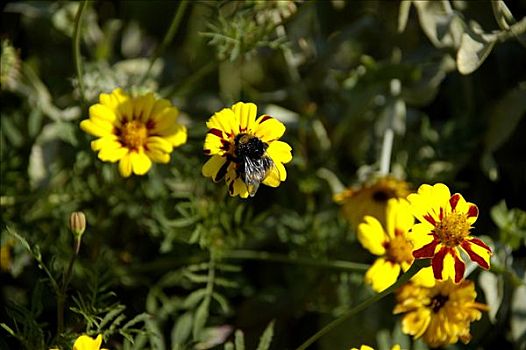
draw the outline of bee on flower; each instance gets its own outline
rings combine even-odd
[[[119,162],[119,172],[124,177],[128,177],[132,174],[143,175],[149,171],[153,162],[166,163],[170,162],[170,154],[174,148],[186,143],[187,137],[186,127],[177,122],[179,112],[167,99],[158,99],[151,93],[132,97],[119,88],[108,94],[103,93],[99,97],[99,103],[89,107],[89,119],[83,120],[80,125],[81,129],[99,139],[91,141],[91,148],[98,153],[98,158],[103,161],[112,163]]]
[[[465,264],[460,255],[461,250],[465,252],[471,260],[484,269],[489,269],[492,251],[483,241],[469,234],[478,216],[479,211],[476,205],[465,201],[462,195],[458,193],[451,195],[449,189],[446,185],[440,183],[433,185],[421,185],[417,192],[408,196],[414,216],[420,221],[412,229],[412,236],[415,242],[413,255],[416,259],[427,258],[432,258],[431,263],[434,275],[437,280],[446,280],[450,278],[457,284],[464,278]]]
[[[257,118],[257,108],[255,104],[239,102],[229,108],[225,108],[213,115],[206,124],[209,129],[205,139],[204,148],[204,153],[212,157],[202,166],[202,174],[206,177],[210,177],[215,182],[225,180],[230,195],[245,198],[249,196],[254,196],[261,183],[271,187],[278,187],[286,178],[287,174],[284,165],[292,160],[291,148],[287,143],[278,140],[284,133],[286,128],[280,121],[268,115],[262,115]]]

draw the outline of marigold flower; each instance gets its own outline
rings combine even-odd
[[[387,226],[382,226],[378,219],[371,216],[366,216],[363,223],[358,226],[358,239],[363,247],[379,257],[368,270],[365,276],[366,283],[370,284],[375,291],[380,292],[392,285],[397,279],[401,271],[407,271],[412,264],[414,259],[412,255],[413,245],[409,231],[414,224],[414,218],[410,210],[409,203],[404,199],[389,199],[387,206]],[[419,271],[412,279],[427,286],[432,286],[435,282],[432,271],[430,267],[426,267]]]
[[[411,204],[414,215],[420,222],[412,228],[415,249],[412,254],[416,259],[425,258],[432,258],[432,268],[436,279],[441,280],[451,278],[458,284],[463,278],[465,270],[465,264],[460,255],[460,250],[465,251],[470,259],[486,270],[490,268],[491,249],[481,240],[470,236],[470,231],[478,216],[479,211],[476,205],[465,201],[462,195],[458,193],[451,195],[449,189],[446,185],[440,183],[432,186],[428,185],[421,185],[417,193],[409,195],[408,199]]]
[[[255,194],[260,183],[273,187],[279,186],[286,178],[287,173],[283,164],[290,162],[292,158],[291,147],[286,143],[278,140],[284,133],[286,128],[280,121],[268,115],[262,115],[256,119],[257,109],[256,104],[239,102],[229,108],[225,108],[213,115],[206,124],[209,129],[205,139],[204,148],[204,154],[212,156],[202,167],[202,175],[212,178],[214,182],[226,181],[230,195],[246,198]]]
[[[100,334],[94,339],[86,335],[82,335],[77,338],[73,346],[73,350],[108,350],[106,349],[102,349],[100,348],[102,343],[102,337]]]
[[[488,311],[487,305],[475,302],[476,294],[474,283],[468,280],[464,280],[460,284],[456,284],[449,280],[443,281],[437,281],[436,285],[430,288],[410,282],[399,289],[396,296],[397,304],[392,312],[396,314],[405,313],[402,322],[402,332],[418,338],[422,337],[425,343],[432,347],[438,347],[456,343],[459,339],[466,344],[471,340],[470,329],[470,323],[481,318],[481,311]]]
[[[382,225],[386,225],[386,210],[388,200],[392,198],[406,198],[410,192],[408,183],[389,176],[376,178],[359,186],[353,186],[338,194],[333,197],[334,201],[342,205],[342,212],[344,216],[351,224],[355,228],[361,223],[366,215],[372,216],[378,219]]]
[[[106,162],[119,162],[119,170],[122,176],[128,177],[132,174],[143,175],[151,168],[152,162],[165,163],[170,162],[170,154],[174,148],[185,143],[187,138],[187,132],[185,126],[177,123],[178,111],[167,99],[156,99],[153,93],[133,97],[128,95],[119,88],[114,90],[111,94],[100,94],[98,103],[89,108],[89,119],[83,120],[80,125],[82,130],[99,138],[91,143],[91,148],[98,152],[98,158]]]

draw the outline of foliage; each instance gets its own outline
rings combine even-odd
[[[478,302],[488,304],[489,312],[471,326],[472,342],[450,348],[524,348],[526,343],[525,293],[526,249],[525,179],[526,83],[526,5],[519,1],[281,1],[77,1],[12,1],[2,6],[0,151],[1,271],[0,348],[41,349],[69,349],[80,334],[103,335],[105,349],[294,349],[335,319],[351,315],[310,347],[320,349],[347,349],[367,343],[383,350],[400,343],[403,349],[428,349],[427,345],[402,333],[399,319],[392,315],[394,297],[380,299],[362,279],[375,258],[359,245],[356,233],[332,197],[348,186],[358,187],[376,176],[389,174],[408,182],[414,191],[423,183],[443,182],[478,205],[480,213],[473,232],[490,244],[493,254],[489,272],[467,266],[467,277],[477,283]],[[89,107],[99,102],[99,95],[119,87],[133,94],[152,93],[168,100],[181,112],[178,121],[186,126],[189,140],[172,152],[169,164],[156,163],[146,175],[121,178],[116,165],[100,161],[90,147],[91,137],[79,128],[80,121],[89,118]],[[225,188],[200,175],[208,156],[202,155],[208,117],[238,101],[256,103],[259,115],[268,114],[286,124],[283,140],[292,146],[293,160],[286,165],[287,179],[277,188],[261,186],[253,199],[231,198]],[[87,231],[78,237],[68,230],[69,214],[79,211],[86,213]]]

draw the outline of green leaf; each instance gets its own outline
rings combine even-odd
[[[258,346],[256,350],[268,350],[271,344],[272,339],[273,337],[274,325],[274,321],[271,321],[260,338],[260,340]]]
[[[192,332],[194,340],[198,340],[200,338],[199,336],[205,325],[207,321],[209,314],[209,308],[210,300],[209,298],[205,298],[201,304],[199,306],[195,314],[195,318],[194,319]]]
[[[245,350],[245,346],[244,333],[240,330],[236,330],[235,333],[235,344],[236,350]]]
[[[182,307],[186,309],[191,309],[195,307],[206,295],[208,290],[204,289],[200,289],[195,291],[194,291],[187,296],[184,300],[182,304]]]
[[[461,18],[453,10],[448,0],[421,0],[412,2],[417,10],[419,21],[423,31],[436,48],[458,48],[460,44],[462,34],[464,31],[464,24]]]
[[[193,317],[193,312],[187,312],[179,317],[172,330],[171,338],[172,344],[177,345],[175,344],[182,345],[186,343],[192,331]]]

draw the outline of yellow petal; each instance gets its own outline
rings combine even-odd
[[[100,103],[106,106],[115,111],[117,110],[119,105],[125,101],[129,99],[129,95],[128,95],[120,88],[118,88],[114,90],[109,94],[100,94],[99,99]]]
[[[118,142],[118,138],[116,135],[110,134],[112,135],[107,135],[91,142],[91,147],[93,151],[98,151],[105,147],[115,148],[115,143],[118,143],[120,147],[120,143]]]
[[[84,131],[94,136],[101,137],[113,134],[112,131],[113,131],[113,127],[108,123],[101,125],[94,123],[91,119],[87,119],[80,122],[80,128]]]
[[[167,108],[173,107],[169,100],[164,99],[160,99],[156,101],[150,113],[150,119],[155,119],[157,118],[159,113],[161,113]]]
[[[415,284],[429,288],[433,287],[436,283],[436,281],[434,277],[433,272],[431,267],[426,267],[422,269],[410,280]]]
[[[387,238],[383,228],[379,221],[375,218],[371,216],[365,216],[363,221],[358,227],[358,239],[364,248],[370,251],[372,254],[380,256],[385,254],[386,250],[385,249],[384,244],[387,240]]]
[[[409,202],[405,199],[401,199],[395,200],[397,204],[392,204],[394,212],[393,213],[394,219],[392,224],[393,226],[389,229],[389,203],[393,200],[391,199],[388,203],[387,216],[388,214],[388,232],[394,236],[394,230],[396,229],[403,232],[408,232],[414,226],[415,222],[414,216],[413,216]]]
[[[232,109],[235,115],[237,120],[238,120],[239,128],[238,132],[251,132],[253,129],[255,123],[257,111],[256,105],[252,103],[247,103],[239,102],[232,106]]]
[[[272,158],[274,162],[287,163],[292,160],[291,147],[287,143],[280,141],[275,141],[270,143],[267,149],[267,154]]]
[[[163,152],[168,153],[172,152],[173,148],[172,144],[170,142],[163,138],[158,136],[148,137],[146,144],[148,149],[154,149]]]
[[[447,214],[447,208],[450,208],[449,204],[449,200],[451,196],[449,189],[446,185],[439,183],[432,186],[425,184],[420,186],[417,193],[411,194],[407,197],[408,201],[410,202],[413,213],[420,222],[428,221],[429,223],[433,218],[437,223],[440,219],[440,213],[442,209],[444,214]],[[430,215],[431,217],[425,218]]]
[[[145,122],[149,120],[151,112],[155,102],[155,98],[152,92],[148,94],[136,97],[134,101],[134,115],[135,119]]]
[[[227,160],[226,157],[222,157],[218,155],[214,155],[203,165],[202,170],[202,175],[206,177],[210,177],[215,180],[216,176]],[[224,175],[219,179],[217,180],[221,180],[224,176]]]
[[[141,150],[137,152],[131,152],[130,157],[130,161],[132,165],[132,169],[134,174],[140,175],[144,175],[151,167],[152,163],[151,161],[145,153]]]
[[[116,142],[112,147],[106,147],[100,150],[98,154],[98,158],[103,161],[108,162],[112,162],[112,163],[116,162],[126,155],[129,151],[128,149],[121,146],[120,143]]]
[[[90,118],[97,118],[112,123],[117,119],[114,110],[113,110],[102,104],[95,104],[89,108],[89,112]]]
[[[282,175],[280,171],[277,166],[273,166],[265,178],[262,182],[264,184],[271,187],[277,187],[280,185],[281,181],[280,179]],[[282,171],[285,171],[284,167]],[[286,178],[286,174],[285,173],[285,177],[284,180]]]
[[[222,155],[226,152],[223,148],[222,150],[223,144],[223,139],[214,134],[210,133],[206,133],[205,140],[203,148],[206,154],[211,155],[217,154]]]
[[[273,141],[277,140],[284,134],[285,130],[285,125],[276,119],[267,115],[262,115],[256,120],[256,124],[254,132],[254,135],[261,139],[263,141],[269,143]]]
[[[132,100],[129,99],[124,101],[118,105],[116,110],[120,113],[120,119],[125,121],[129,121],[134,120],[133,109],[133,105]]]
[[[236,120],[236,117],[231,108],[225,108],[220,111],[215,113],[207,122],[206,124],[209,129],[217,129],[224,132],[228,135],[233,135],[238,134],[239,126]]]
[[[157,149],[149,149],[145,151],[147,155],[153,162],[162,163],[168,163],[170,160],[170,155]]]
[[[187,139],[187,130],[185,126],[183,125],[177,124],[174,129],[175,131],[171,134],[164,137],[167,141],[171,143],[173,147],[177,147],[181,145],[186,143]]]
[[[369,269],[365,275],[365,279],[366,283],[370,284],[375,292],[380,292],[387,288],[394,283],[397,279],[401,269],[399,265],[388,261],[383,258],[378,258]]]
[[[417,250],[430,243],[434,238],[430,233],[435,228],[426,221],[424,222],[415,224],[412,228],[410,233],[407,236],[413,245],[413,250]]]
[[[95,338],[97,339],[94,339],[86,335],[82,335],[76,339],[76,340],[73,346],[73,350],[99,350],[102,343],[102,337],[100,334]]]
[[[238,178],[234,181],[233,186],[233,191],[229,192],[231,196],[235,196],[239,195],[242,198],[247,198],[249,195],[248,187],[246,185],[240,178]]]
[[[416,338],[421,337],[427,329],[428,326],[431,320],[431,308],[418,308],[416,311],[406,314],[402,320],[402,332],[406,334],[412,335]]]
[[[165,136],[173,133],[177,130],[178,122],[177,124],[178,110],[174,107],[169,108],[165,108],[161,113],[156,114],[156,117],[149,119],[153,121],[154,125],[150,132],[153,134],[157,134]]]
[[[120,159],[119,164],[119,171],[122,177],[129,177],[131,174],[132,170],[132,166],[130,158],[130,152]]]

